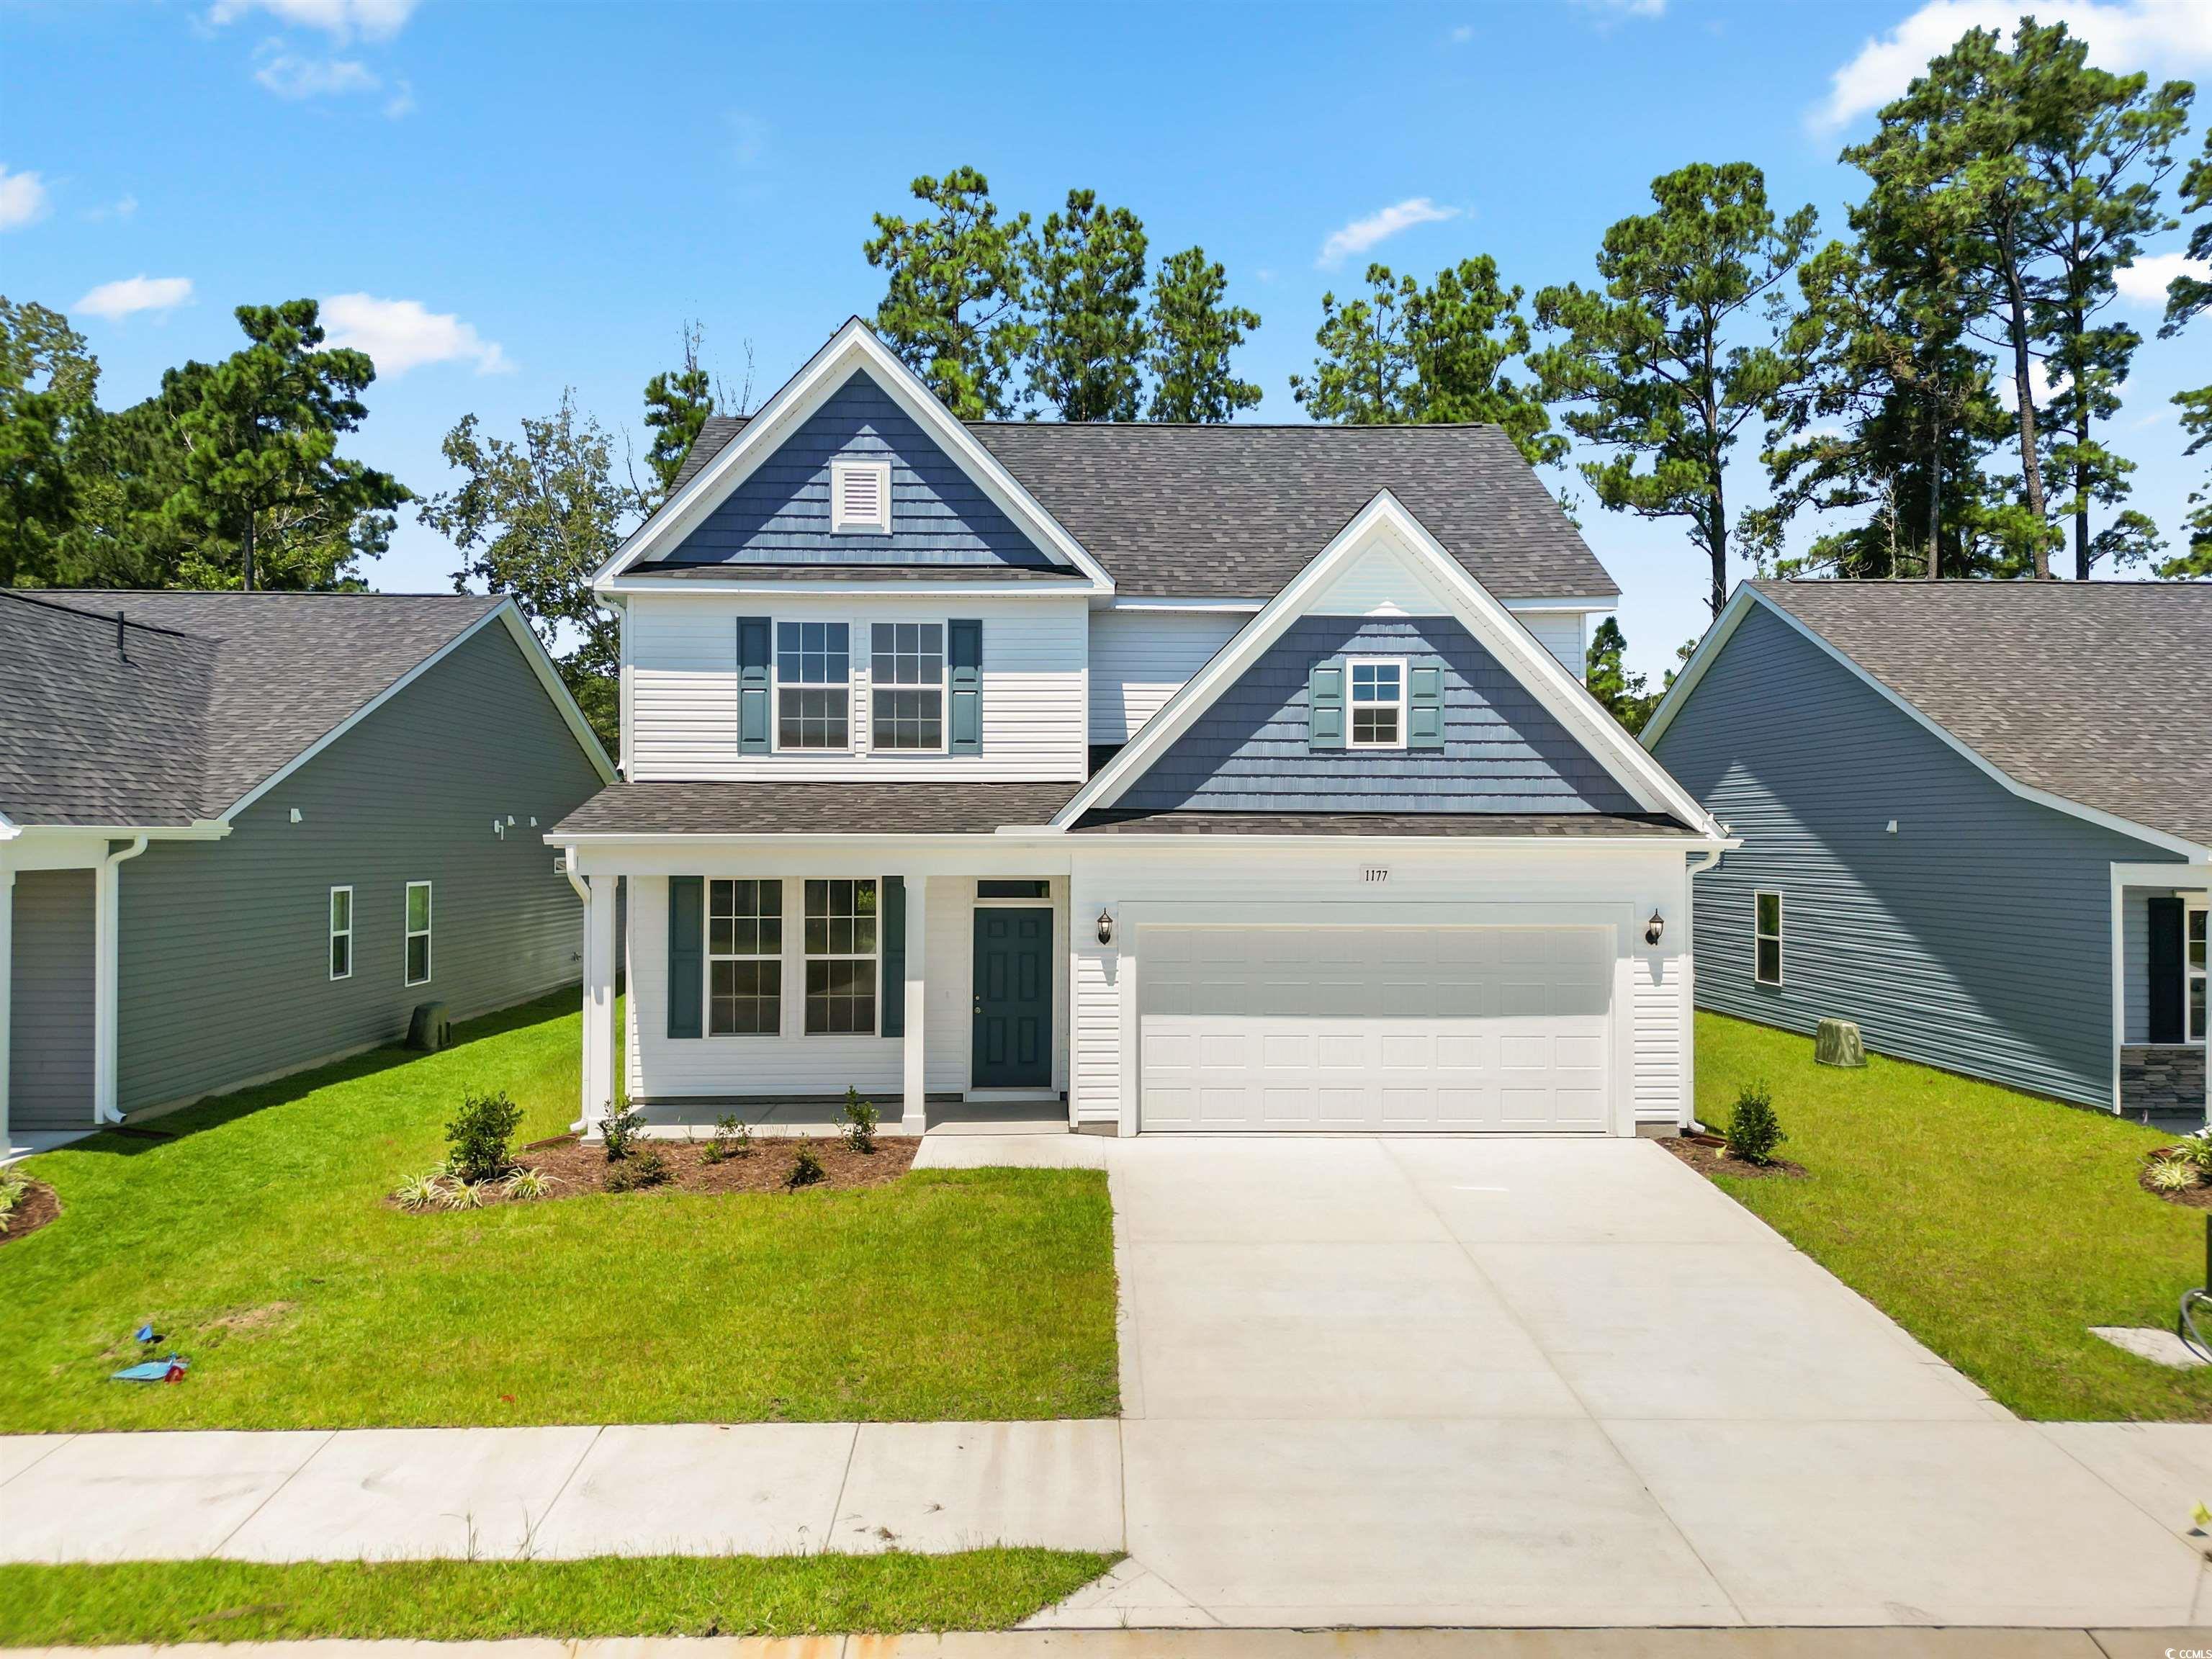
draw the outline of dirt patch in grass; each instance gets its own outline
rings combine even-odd
[[[27,1182],[27,1189],[5,1217],[5,1231],[0,1231],[0,1245],[15,1242],[42,1228],[58,1218],[61,1211],[60,1200],[52,1186],[32,1178]]]
[[[210,1329],[234,1334],[252,1334],[272,1328],[291,1313],[296,1304],[290,1300],[277,1300],[225,1314],[210,1322]]]
[[[1662,1139],[1662,1144],[1678,1158],[1708,1177],[1721,1175],[1747,1178],[1802,1178],[1808,1174],[1802,1166],[1785,1159],[1775,1158],[1764,1164],[1755,1164],[1728,1154],[1724,1139],[1719,1136],[1684,1134]]]
[[[787,1191],[800,1146],[811,1148],[822,1168],[822,1178],[796,1190],[842,1190],[884,1186],[908,1174],[919,1147],[919,1136],[880,1137],[871,1152],[856,1152],[841,1137],[757,1137],[748,1155],[711,1158],[709,1141],[643,1141],[631,1164],[647,1150],[659,1154],[666,1177],[651,1187],[610,1188],[608,1181],[624,1167],[608,1161],[602,1146],[563,1135],[530,1144],[517,1157],[517,1168],[536,1170],[553,1182],[550,1192],[536,1200],[512,1197],[500,1182],[483,1184],[483,1204],[548,1201],[580,1194],[662,1190],[696,1193],[760,1193]]]
[[[2212,1210],[2212,1186],[2200,1182],[2197,1186],[2174,1191],[2162,1190],[2150,1183],[2151,1164],[2187,1151],[2182,1145],[2160,1149],[2143,1160],[2137,1169],[2136,1180],[2142,1190],[2162,1201],[2182,1207],[2201,1210]]]

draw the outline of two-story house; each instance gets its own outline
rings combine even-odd
[[[856,319],[750,419],[711,422],[671,498],[594,579],[622,619],[623,777],[549,835],[586,887],[584,1119],[597,1120],[613,1097],[615,958],[626,955],[626,1093],[657,1122],[832,1113],[850,1085],[911,1133],[939,1102],[1031,1099],[1100,1131],[1401,1130],[1629,1133],[1681,1123],[1691,1109],[1690,872],[1725,845],[1717,824],[1591,698],[1579,680],[1588,616],[1613,607],[1618,590],[1505,436],[1495,428],[962,423]],[[628,879],[627,939],[616,939],[617,879]]]

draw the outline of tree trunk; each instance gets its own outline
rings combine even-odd
[[[1712,614],[1717,618],[1727,601],[1727,534],[1724,501],[1719,479],[1717,472],[1713,488],[1713,496],[1708,522],[1708,537],[1711,564],[1711,584],[1709,602]]]
[[[2049,548],[2040,533],[2047,521],[2043,480],[2038,448],[2032,376],[2032,362],[2025,295],[2008,239],[2006,281],[2009,304],[2009,330],[2013,348],[2019,434],[2027,505],[2039,535],[2032,548],[2034,576],[2041,580],[2051,577]]]
[[[2087,466],[2084,458],[2089,440],[2088,418],[2085,408],[2076,435],[2077,454],[2074,467],[2074,486],[2075,499],[2074,536],[2077,580],[2087,581],[2093,571],[2089,540],[2087,491]]]
[[[1936,393],[1931,404],[1930,420],[1931,433],[1928,548],[1924,579],[1930,580],[1939,580],[1942,471],[1942,427],[1940,374],[1935,380]]]
[[[250,512],[246,520],[242,543],[242,562],[243,590],[250,592],[254,589],[255,571],[254,558],[254,515]]]

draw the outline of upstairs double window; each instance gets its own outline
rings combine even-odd
[[[776,627],[777,747],[789,750],[843,750],[850,748],[850,629],[845,623],[781,622]]]
[[[738,623],[739,749],[742,753],[851,753],[862,749],[886,753],[973,755],[981,753],[981,623],[973,621],[820,622],[743,618]]]
[[[878,623],[871,624],[872,746],[877,750],[935,751],[945,748],[944,718],[945,655],[944,624],[937,623]]]

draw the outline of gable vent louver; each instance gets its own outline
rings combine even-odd
[[[890,531],[890,482],[888,464],[875,462],[838,463],[832,470],[832,532],[888,534]]]

